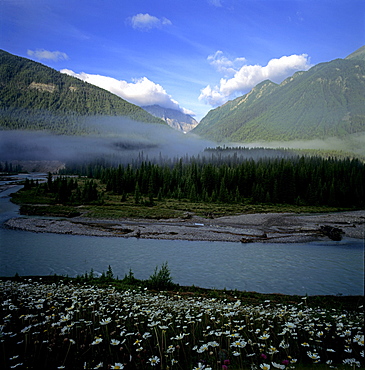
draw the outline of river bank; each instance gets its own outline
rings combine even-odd
[[[11,218],[4,225],[9,228],[34,232],[97,236],[134,237],[148,239],[187,240],[239,242],[257,242],[284,243],[308,242],[318,240],[328,240],[328,236],[323,231],[323,227],[339,229],[342,237],[364,239],[365,221],[365,210],[322,214],[270,213],[245,214],[208,219],[192,215],[189,219],[179,218],[158,220],[140,219],[120,219],[116,220],[94,219],[83,217],[75,217],[71,219],[55,219],[23,217]]]

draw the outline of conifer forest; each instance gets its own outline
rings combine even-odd
[[[70,166],[63,172],[90,178],[82,190],[77,189],[77,182],[66,178],[60,178],[52,185],[60,200],[91,200],[102,199],[101,190],[92,182],[92,178],[104,185],[103,189],[113,194],[121,195],[121,199],[133,195],[137,204],[142,199],[148,198],[151,206],[155,200],[172,199],[180,200],[185,199],[196,202],[225,203],[249,203],[286,204],[358,208],[365,207],[365,165],[360,159],[349,159],[323,158],[315,156],[304,156],[282,157],[239,160],[235,157],[229,157],[208,160],[204,158],[179,159],[166,164],[143,161],[139,163],[111,166],[104,163]]]

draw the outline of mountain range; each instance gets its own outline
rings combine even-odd
[[[223,142],[279,141],[296,140],[321,139],[331,137],[342,137],[356,133],[365,132],[365,45],[344,59],[338,59],[316,65],[307,71],[299,72],[288,78],[280,84],[276,84],[268,80],[262,82],[253,88],[250,92],[208,112],[193,132],[207,139]]]
[[[42,64],[0,50],[0,129],[4,130],[46,130],[57,134],[80,135],[95,133],[96,128],[88,124],[89,120],[84,118],[112,116],[140,122],[166,125],[165,121],[155,117],[139,107],[105,90],[78,79],[59,72]]]
[[[151,105],[147,106],[142,106],[142,108],[151,114],[157,117],[162,119],[171,127],[177,130],[185,132],[185,133],[190,131],[196,127],[198,123],[193,117],[178,110],[169,108],[165,108],[158,105]]]
[[[365,45],[345,58],[315,65],[309,70],[296,73],[279,84],[266,80],[254,87],[250,92],[208,112],[199,124],[194,118],[177,110],[165,108],[155,105],[139,107],[103,89],[62,73],[36,62],[0,50],[0,130],[44,130],[58,134],[77,135],[100,134],[95,125],[90,124],[90,118],[103,122],[99,117],[122,117],[127,120],[169,126],[184,132],[190,131],[206,139],[222,143],[237,143],[319,139],[331,137],[343,137],[365,133]],[[112,124],[118,126],[119,119]]]

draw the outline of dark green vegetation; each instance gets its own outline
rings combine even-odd
[[[357,159],[340,159],[297,156],[286,158],[268,158],[239,160],[235,157],[228,156],[224,158],[217,157],[214,161],[208,162],[203,158],[185,162],[181,159],[170,165],[154,164],[145,161],[135,166],[131,165],[112,167],[97,165],[89,165],[66,169],[64,173],[73,174],[73,177],[59,176],[54,179],[49,173],[48,181],[42,184],[27,180],[23,190],[13,195],[13,201],[22,204],[21,210],[22,214],[49,214],[70,217],[87,212],[90,217],[103,218],[137,217],[146,218],[162,218],[181,217],[188,212],[208,217],[215,217],[232,214],[268,212],[327,212],[346,209],[362,209],[365,205],[365,164]]]
[[[365,165],[357,159],[348,160],[325,159],[314,157],[295,157],[291,158],[264,158],[256,161],[248,160],[241,162],[236,162],[225,159],[221,162],[205,164],[205,160],[185,163],[181,160],[171,167],[143,162],[137,169],[129,165],[102,169],[96,167],[92,174],[106,185],[106,191],[123,196],[133,194],[137,205],[141,200],[142,196],[148,198],[147,203],[153,205],[154,199],[161,200],[165,198],[171,198],[179,200],[187,199],[193,202],[234,203],[241,203],[248,200],[253,203],[270,203],[343,207],[363,207],[365,203]]]
[[[1,173],[10,174],[15,174],[19,173],[23,171],[22,166],[18,164],[13,164],[12,162],[8,162],[6,161],[4,162],[0,162],[0,171]]]
[[[142,122],[166,124],[165,122],[151,115],[142,109],[105,90],[72,77],[61,73],[53,69],[28,59],[15,56],[4,51],[0,50],[0,130],[47,130],[57,134],[80,135],[98,133],[97,129],[89,126],[85,118],[105,116],[116,116]]]
[[[257,140],[268,141],[278,140],[282,141],[300,139],[309,139],[335,137],[343,137],[347,135],[365,131],[365,81],[363,77],[365,73],[365,46],[345,59],[337,59],[327,63],[321,63],[304,72],[298,72],[278,85],[268,80],[259,84],[248,93],[225,104],[209,112],[194,130],[195,133],[212,140],[231,142],[248,142]]]
[[[103,286],[111,284],[116,288],[120,290],[143,288],[154,290],[165,290],[178,291],[180,286],[174,283],[173,282],[170,270],[166,261],[161,267],[156,266],[153,274],[146,280],[137,279],[134,274],[131,268],[128,274],[125,274],[124,278],[120,279],[114,275],[112,268],[109,264],[107,271],[102,273],[100,276],[96,276],[93,270],[82,275],[74,278],[56,276],[50,277],[46,277],[46,280],[54,281],[58,281],[62,278],[72,282],[94,284]],[[19,276],[14,278],[19,280]],[[206,288],[201,291],[207,290]]]

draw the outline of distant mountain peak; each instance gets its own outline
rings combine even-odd
[[[24,58],[16,56],[0,49],[0,130],[47,130],[59,134],[66,134],[71,135],[96,133],[95,128],[85,122],[86,117],[112,116],[147,123],[157,123],[165,125],[163,121],[150,114],[141,108],[103,89],[57,71],[40,63]]]
[[[329,62],[317,64],[307,71],[297,72],[278,85],[268,80],[262,82],[254,87],[250,92],[208,112],[193,132],[208,139],[220,142],[284,141],[289,140],[305,140],[331,137],[341,137],[360,132],[365,132],[365,60],[365,47],[362,47],[344,59],[336,59]]]
[[[365,60],[365,45],[361,47],[354,52],[347,56],[345,59],[356,59]]]
[[[160,118],[166,122],[169,126],[179,131],[188,132],[195,128],[199,124],[193,117],[178,110],[162,107],[158,105],[150,105],[148,106],[142,106],[143,109],[154,116]]]

